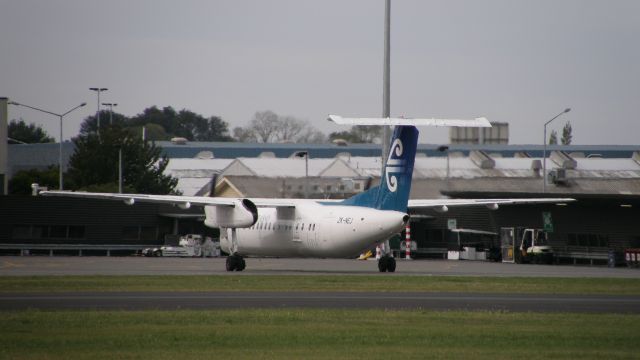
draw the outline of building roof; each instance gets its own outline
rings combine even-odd
[[[199,195],[201,190],[208,186],[214,175],[220,174],[222,170],[228,166],[234,160],[228,159],[186,159],[178,158],[176,159],[171,159],[165,170],[165,174],[167,174],[178,179],[178,183],[176,190],[180,191],[184,195],[190,196]]]

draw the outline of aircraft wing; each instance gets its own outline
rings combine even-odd
[[[38,194],[45,196],[52,196],[116,200],[121,200],[126,204],[131,205],[137,202],[152,203],[161,203],[175,205],[184,208],[188,208],[192,206],[229,206],[234,207],[237,203],[238,199],[234,198],[216,197],[189,196],[171,195],[128,194],[114,193],[103,193],[63,191],[43,191]],[[290,208],[295,207],[295,202],[287,199],[250,199],[257,207],[283,207]]]
[[[437,199],[415,200],[409,200],[408,205],[408,209],[431,208],[446,211],[447,208],[452,207],[485,206],[491,209],[497,209],[499,205],[539,204],[546,203],[556,204],[576,201],[572,198],[501,198],[499,199]]]

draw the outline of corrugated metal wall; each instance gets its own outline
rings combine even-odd
[[[629,248],[640,247],[640,201],[624,201],[629,207],[621,207],[621,200],[604,199],[586,199],[563,206],[551,205],[532,205],[502,206],[496,212],[483,207],[450,209],[447,213],[427,212],[423,214],[434,216],[434,219],[413,224],[412,233],[413,240],[418,241],[418,247],[439,247],[443,243],[429,234],[434,229],[447,229],[447,220],[456,219],[458,228],[488,231],[499,233],[500,227],[512,227],[543,228],[542,212],[551,212],[554,231],[550,236],[551,245],[562,247],[571,246],[568,239],[573,235],[593,235],[607,237],[607,248],[619,250]]]
[[[174,225],[174,219],[158,215],[164,212],[180,213],[180,209],[152,204],[136,204],[132,206],[127,206],[121,202],[89,199],[54,198],[25,196],[0,196],[0,243],[32,243],[65,244],[74,243],[98,245],[107,244],[144,244],[155,245],[164,243],[164,235],[172,233]],[[83,233],[81,237],[46,236],[45,238],[37,236],[16,236],[15,227],[26,227],[65,227],[84,227]],[[134,232],[143,234],[134,239],[130,234]],[[179,222],[188,222],[186,219]]]

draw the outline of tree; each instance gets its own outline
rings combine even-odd
[[[338,139],[342,139],[347,141],[351,143],[372,143],[380,140],[382,135],[382,126],[353,126],[350,131],[334,132],[329,135],[329,140],[332,141]]]
[[[177,112],[171,107],[165,107],[161,110],[154,106],[146,109],[141,113],[130,119],[127,123],[129,127],[137,127],[148,126],[154,124],[162,127],[165,132],[154,132],[147,138],[150,140],[168,140],[174,137],[183,137],[190,141],[233,141],[234,139],[229,135],[228,124],[219,117],[213,116],[206,118],[189,110],[184,109]],[[164,138],[155,138],[155,136],[164,134]]]
[[[59,185],[59,177],[58,166],[52,165],[43,170],[33,169],[19,171],[13,175],[8,185],[8,190],[9,194],[22,195],[32,195],[32,190],[31,185],[38,182],[39,186],[44,186],[50,189],[56,189]]]
[[[300,134],[298,138],[298,142],[303,143],[315,143],[317,144],[324,143],[328,140],[327,139],[326,135],[320,131],[314,128],[308,128],[303,132],[305,133]]]
[[[243,142],[257,142],[257,139],[255,135],[252,130],[243,128],[241,127],[235,127],[233,130],[233,136],[236,141]]]
[[[253,118],[246,128],[238,127],[234,128],[233,133],[234,137],[237,141],[248,142],[260,142],[264,143],[273,142],[317,142],[324,141],[325,137],[321,132],[310,125],[308,121],[298,119],[292,116],[280,116],[269,110],[255,113]]]
[[[146,140],[169,140],[174,137],[183,137],[190,141],[231,141],[235,140],[228,134],[228,124],[219,117],[213,116],[206,118],[189,110],[184,109],[178,112],[171,107],[165,107],[161,110],[154,106],[145,109],[141,113],[131,118],[118,113],[112,113],[103,109],[100,113],[100,123],[101,131],[113,124],[128,128],[131,133],[141,137],[142,127],[146,128],[145,134]],[[86,118],[81,126],[80,134],[84,135],[97,132],[97,117],[93,115]]]
[[[124,115],[116,112],[111,113],[110,111],[104,110],[100,110],[100,131],[106,129],[112,125],[118,125],[122,126],[130,120]],[[80,135],[86,135],[92,133],[96,133],[98,128],[97,119],[96,115],[90,115],[81,123],[80,130]]]
[[[556,130],[552,130],[550,135],[549,138],[548,144],[553,145],[559,144],[558,143],[557,132]]]
[[[119,150],[122,149],[123,165],[123,181],[128,191],[139,193],[156,194],[164,194],[175,193],[177,179],[163,174],[168,164],[168,157],[160,157],[160,149],[151,143],[142,141],[141,137],[132,135],[128,130],[119,125],[113,125],[101,130],[99,137],[96,133],[82,134],[73,139],[75,146],[75,151],[70,160],[68,177],[73,184],[75,189],[108,191],[112,192],[117,189],[119,158]]]
[[[572,141],[572,128],[570,122],[567,122],[563,128],[561,141],[562,145],[570,145]]]
[[[39,126],[32,124],[27,125],[25,121],[21,119],[17,122],[14,118],[8,125],[8,138],[16,140],[25,143],[31,144],[32,143],[49,143],[54,142],[54,139],[48,135],[46,131]]]
[[[264,111],[262,112],[256,112],[254,116],[249,125],[249,129],[253,134],[258,142],[266,143],[274,141],[276,131],[280,125],[278,121],[278,115],[271,111]]]

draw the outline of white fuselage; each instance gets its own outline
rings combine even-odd
[[[343,258],[356,256],[366,249],[389,238],[402,231],[407,215],[402,212],[355,206],[324,205],[311,200],[300,200],[294,208],[258,208],[258,221],[250,228],[237,228],[237,253],[241,255],[295,257],[324,257]],[[230,252],[232,232],[231,228],[220,228],[221,249]]]

